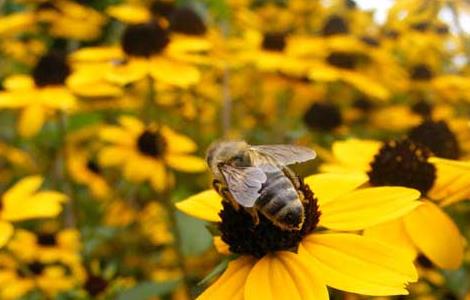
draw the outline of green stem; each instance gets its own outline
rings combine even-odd
[[[180,233],[179,226],[176,216],[177,211],[172,200],[169,192],[165,192],[163,195],[163,204],[168,215],[169,221],[173,236],[173,247],[176,255],[178,268],[179,268],[182,275],[183,288],[184,288],[189,296],[189,290],[190,284],[189,279],[189,275],[188,271],[186,267],[186,260],[184,255],[181,249],[183,244],[182,238]]]
[[[151,122],[154,116],[154,111],[156,108],[155,100],[156,96],[156,93],[154,85],[155,84],[154,80],[151,76],[147,76],[148,85],[148,89],[144,104],[144,105],[141,112],[143,120],[144,120],[147,125]]]
[[[70,228],[76,226],[76,219],[74,206],[75,194],[74,188],[68,175],[67,168],[68,155],[67,142],[67,135],[66,131],[67,125],[67,118],[64,112],[60,112],[58,118],[58,128],[60,139],[59,159],[60,171],[60,178],[63,184],[62,187],[63,192],[71,198],[66,202],[64,209],[64,220],[65,226]]]
[[[183,287],[189,293],[189,278],[186,266],[184,255],[182,251],[182,239],[180,233],[176,216],[177,211],[171,199],[171,192],[169,189],[165,189],[165,191],[160,194],[166,212],[168,216],[170,228],[171,228],[174,240],[173,245],[174,250],[177,257],[177,264],[182,275]],[[159,118],[157,104],[155,103],[156,93],[154,85],[154,79],[150,76],[148,76],[148,90],[142,113],[143,118],[147,125],[152,121],[156,121],[159,125],[162,123],[161,116]]]

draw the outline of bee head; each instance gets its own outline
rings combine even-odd
[[[230,160],[236,156],[244,149],[249,145],[243,141],[218,141],[211,144],[207,150],[206,159],[207,164],[214,174],[216,178],[220,176],[218,168],[219,164]]]

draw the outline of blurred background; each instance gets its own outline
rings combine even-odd
[[[244,139],[253,144],[294,143],[315,148],[319,158],[296,171],[304,175],[316,173],[320,164],[334,160],[332,143],[351,137],[384,141],[405,136],[423,124],[437,124],[453,142],[454,148],[427,145],[436,156],[462,161],[470,160],[470,36],[470,0],[329,0],[127,0],[0,0],[0,198],[0,293],[0,299],[194,299],[227,264],[214,246],[208,224],[177,212],[173,204],[212,185],[204,161],[205,149],[215,140],[223,138]],[[399,299],[470,299],[470,254],[467,250],[464,265],[455,271],[441,270],[424,258],[417,261],[423,279],[410,287],[410,295]],[[470,204],[465,200],[445,208],[465,237],[470,237]],[[42,190],[59,192],[66,200],[51,194],[43,195],[7,214],[6,204],[13,194],[19,199],[30,197],[40,186]],[[355,299],[359,297],[331,290],[331,299]],[[27,220],[19,215],[28,209],[32,211]]]

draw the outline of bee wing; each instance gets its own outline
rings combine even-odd
[[[264,153],[275,159],[278,164],[285,165],[290,165],[296,163],[306,162],[307,161],[312,160],[316,157],[316,153],[311,149],[306,147],[293,145],[259,145],[255,146],[251,146],[251,149],[260,153]],[[260,155],[254,155],[255,160],[254,165],[264,165],[267,163],[266,158]]]
[[[219,165],[219,168],[224,177],[230,192],[237,202],[244,207],[253,207],[256,201],[259,197],[262,184],[266,181],[267,177],[262,170],[256,167],[235,167],[227,164]]]

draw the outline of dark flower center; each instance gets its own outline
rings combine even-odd
[[[45,265],[42,263],[38,261],[34,261],[34,262],[28,264],[27,267],[35,276],[41,275],[45,268]]]
[[[165,138],[159,133],[155,131],[145,130],[138,138],[137,143],[137,147],[140,152],[145,155],[155,157],[157,158],[162,157],[166,150],[167,144]]]
[[[416,102],[411,106],[411,110],[415,113],[421,116],[426,118],[430,117],[432,112],[433,108],[432,104],[427,101],[423,100],[420,100]]]
[[[353,107],[358,109],[364,112],[368,112],[371,111],[374,107],[374,106],[373,102],[368,99],[364,97],[359,98],[355,99],[352,105]]]
[[[305,124],[310,128],[324,131],[328,131],[332,130],[336,128],[342,124],[342,116],[339,107],[333,104],[325,103],[314,103],[305,113],[303,119]]]
[[[435,32],[440,35],[445,35],[449,33],[449,29],[447,25],[445,24],[440,24],[435,26]]]
[[[151,4],[150,9],[153,15],[158,16],[162,16],[168,18],[169,18],[172,13],[175,9],[175,4],[171,1],[160,0],[156,0]]]
[[[296,251],[300,242],[304,236],[310,233],[316,228],[320,215],[318,208],[317,200],[308,186],[302,183],[301,190],[306,200],[304,207],[305,211],[305,220],[301,229],[297,231],[292,231],[284,230],[274,224],[259,212],[259,224],[255,225],[251,215],[241,208],[237,211],[228,200],[223,200],[223,209],[219,214],[222,221],[219,225],[222,240],[229,245],[229,250],[233,253],[244,255],[251,255],[259,258],[268,253],[285,250],[290,251]]]
[[[344,69],[350,69],[350,70],[354,69],[358,61],[357,56],[350,53],[340,52],[333,52],[328,55],[327,59],[327,63],[333,66]]]
[[[436,169],[428,160],[430,153],[425,147],[418,145],[407,139],[397,141],[391,141],[384,144],[378,153],[371,164],[371,169],[368,173],[370,183],[375,186],[401,186],[418,189],[422,194],[426,194],[432,187],[436,178]]]
[[[108,281],[103,278],[99,276],[91,275],[89,275],[84,285],[85,290],[87,291],[89,295],[94,297],[96,296],[105,290],[109,284]]]
[[[51,85],[64,85],[66,78],[71,74],[71,70],[68,64],[67,64],[65,55],[56,52],[52,52],[47,54],[40,58],[38,62],[32,71],[32,75],[36,86],[41,87]]]
[[[170,23],[170,31],[184,34],[189,35],[203,35],[206,33],[207,29],[202,19],[196,12],[189,8],[179,8],[174,10],[169,19]]]
[[[427,65],[423,64],[418,64],[420,65],[416,65],[411,71],[411,75],[410,73],[411,79],[421,81],[428,81],[432,79],[433,77],[433,73],[431,69]]]
[[[87,169],[94,173],[98,175],[102,173],[102,169],[101,168],[98,164],[96,160],[88,160],[86,165]]]
[[[390,30],[386,30],[384,33],[384,36],[390,39],[395,40],[400,36],[400,34],[397,30],[391,29]]]
[[[345,19],[337,15],[331,15],[326,21],[322,28],[321,32],[323,36],[330,36],[338,34],[348,34],[349,32],[349,27]]]
[[[121,46],[125,53],[131,56],[144,57],[149,57],[159,53],[166,47],[169,42],[168,32],[156,23],[147,23],[143,24],[129,25],[125,30],[121,40]]]
[[[37,241],[39,245],[44,246],[50,247],[51,246],[55,246],[57,243],[56,235],[52,233],[41,233],[37,235]]]
[[[371,46],[372,47],[379,47],[380,45],[380,41],[377,39],[373,37],[369,36],[363,36],[362,38],[361,36],[361,41],[367,45]]]
[[[436,121],[426,120],[421,124],[411,129],[408,135],[408,137],[416,143],[426,147],[437,156],[450,159],[458,159],[460,156],[460,149],[458,141],[455,135],[449,128],[446,122],[442,121]]]
[[[274,51],[281,52],[285,49],[286,45],[286,34],[284,33],[276,32],[272,32],[270,33],[265,33],[263,37],[262,44],[262,49],[270,51]]]
[[[430,27],[431,24],[428,22],[421,22],[417,23],[411,24],[410,28],[416,31],[423,32],[427,31]]]

